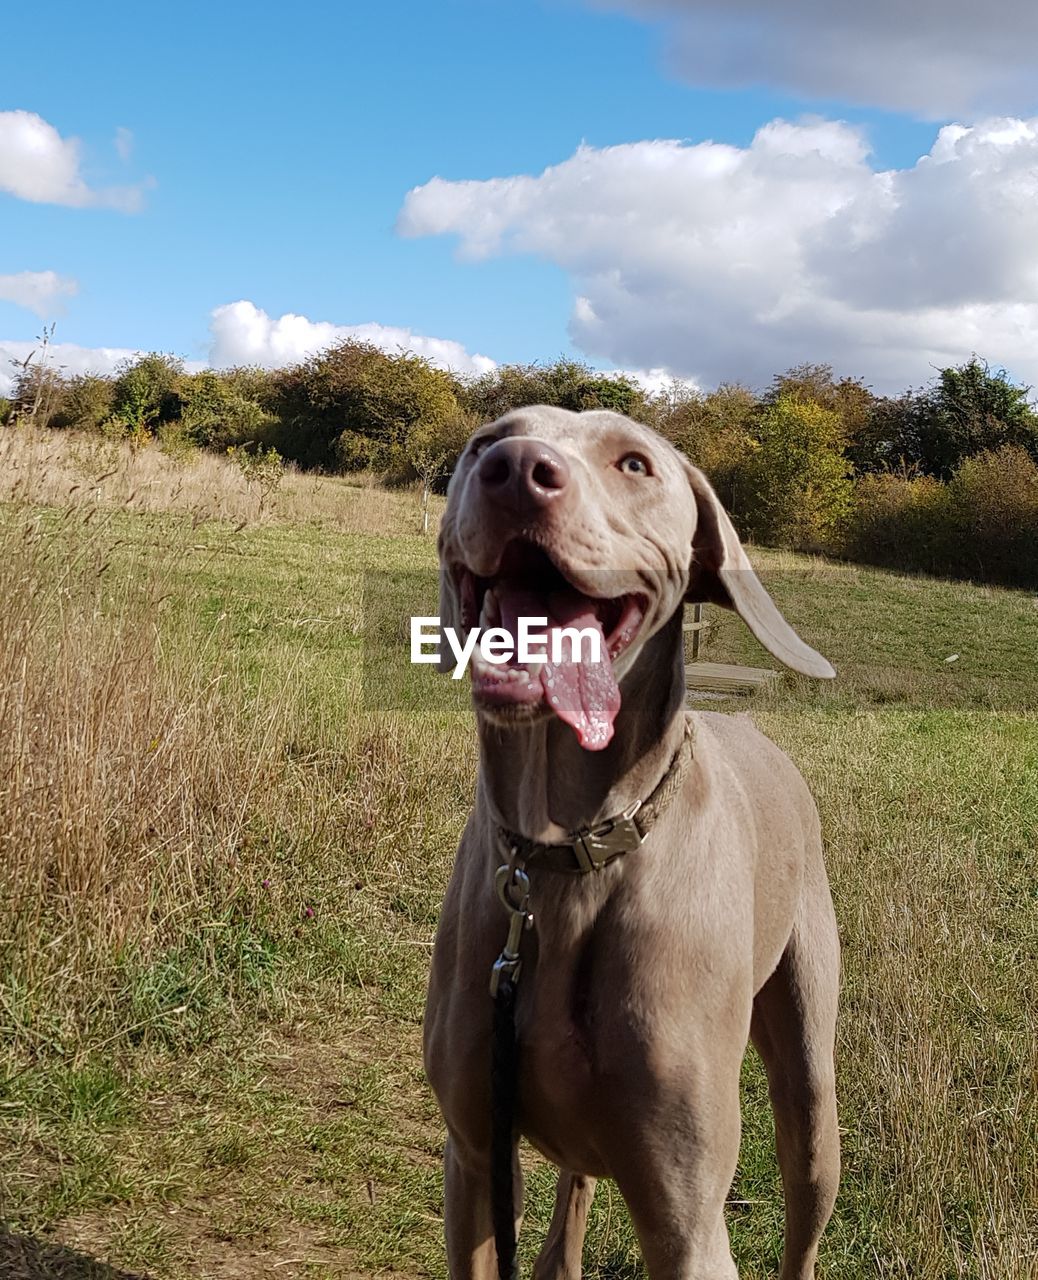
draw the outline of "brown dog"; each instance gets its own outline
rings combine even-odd
[[[449,1131],[445,1162],[447,1251],[453,1280],[492,1280],[495,1270],[489,1199],[491,970],[508,924],[494,890],[494,874],[516,844],[557,846],[549,858],[528,857],[535,927],[523,940],[517,1016],[522,1055],[518,1128],[560,1171],[555,1214],[534,1274],[542,1280],[579,1277],[583,1236],[596,1176],[614,1178],[629,1208],[652,1280],[729,1280],[736,1275],[722,1213],[739,1152],[739,1068],[750,1035],[766,1063],[787,1207],[782,1280],[810,1280],[838,1183],[839,1156],[833,1061],[839,961],[837,936],[814,802],[792,762],[744,717],[686,713],[681,622],[683,601],[712,601],[737,610],[758,638],[790,668],[828,678],[833,668],[793,633],[754,574],[726,514],[704,476],[654,432],[612,412],[575,413],[539,407],[514,411],[472,436],[453,476],[440,536],[441,622],[461,632],[479,623],[515,632],[517,616],[532,615],[599,633],[609,657],[597,666],[575,661],[491,666],[477,658],[471,670],[481,755],[476,804],[465,828],[437,934],[425,1023],[425,1062]],[[640,846],[589,871],[588,841],[572,837],[638,805],[653,821]],[[692,763],[681,745],[694,733]]]

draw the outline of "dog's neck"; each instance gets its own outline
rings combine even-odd
[[[650,638],[620,685],[622,700],[610,744],[600,752],[582,749],[573,730],[554,715],[527,726],[501,728],[477,716],[480,741],[479,799],[494,823],[538,841],[556,842],[577,829],[613,817],[635,801],[644,800],[657,785],[674,756],[684,731],[685,684],[680,609],[659,633]]]

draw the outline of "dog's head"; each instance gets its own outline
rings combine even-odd
[[[441,625],[462,634],[474,628],[498,628],[515,639],[521,618],[547,618],[548,661],[491,663],[476,648],[471,663],[473,694],[478,712],[500,724],[519,724],[555,713],[573,726],[585,748],[600,749],[609,742],[621,695],[619,686],[650,638],[688,601],[709,601],[737,611],[763,645],[790,668],[815,677],[832,677],[832,666],[792,631],[755,575],[729,518],[705,477],[657,433],[609,410],[579,413],[541,406],[514,410],[472,434],[451,480],[439,538]],[[552,640],[564,627],[585,633],[581,661],[563,636],[551,661]],[[449,648],[441,647],[441,670],[454,669]]]

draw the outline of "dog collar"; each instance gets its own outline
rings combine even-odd
[[[619,814],[592,827],[583,827],[569,834],[565,840],[555,843],[538,842],[504,827],[498,827],[499,837],[510,852],[514,862],[572,874],[585,874],[599,869],[623,855],[639,848],[685,779],[694,755],[694,723],[687,717],[681,743],[658,785],[645,800],[636,801]]]

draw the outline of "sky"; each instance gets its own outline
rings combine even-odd
[[[194,367],[289,363],[350,335],[466,373],[565,355],[638,374],[651,386],[675,376],[707,388],[732,380],[760,389],[790,365],[822,361],[886,394],[926,383],[937,369],[976,353],[1028,384],[1038,384],[1038,7],[1029,0],[989,0],[982,12],[964,0],[855,0],[440,0],[275,4],[260,0],[168,6],[50,0],[45,27],[30,5],[7,10],[0,41],[0,394],[45,325],[54,324],[54,361],[70,371],[107,371],[133,351],[172,351]]]

